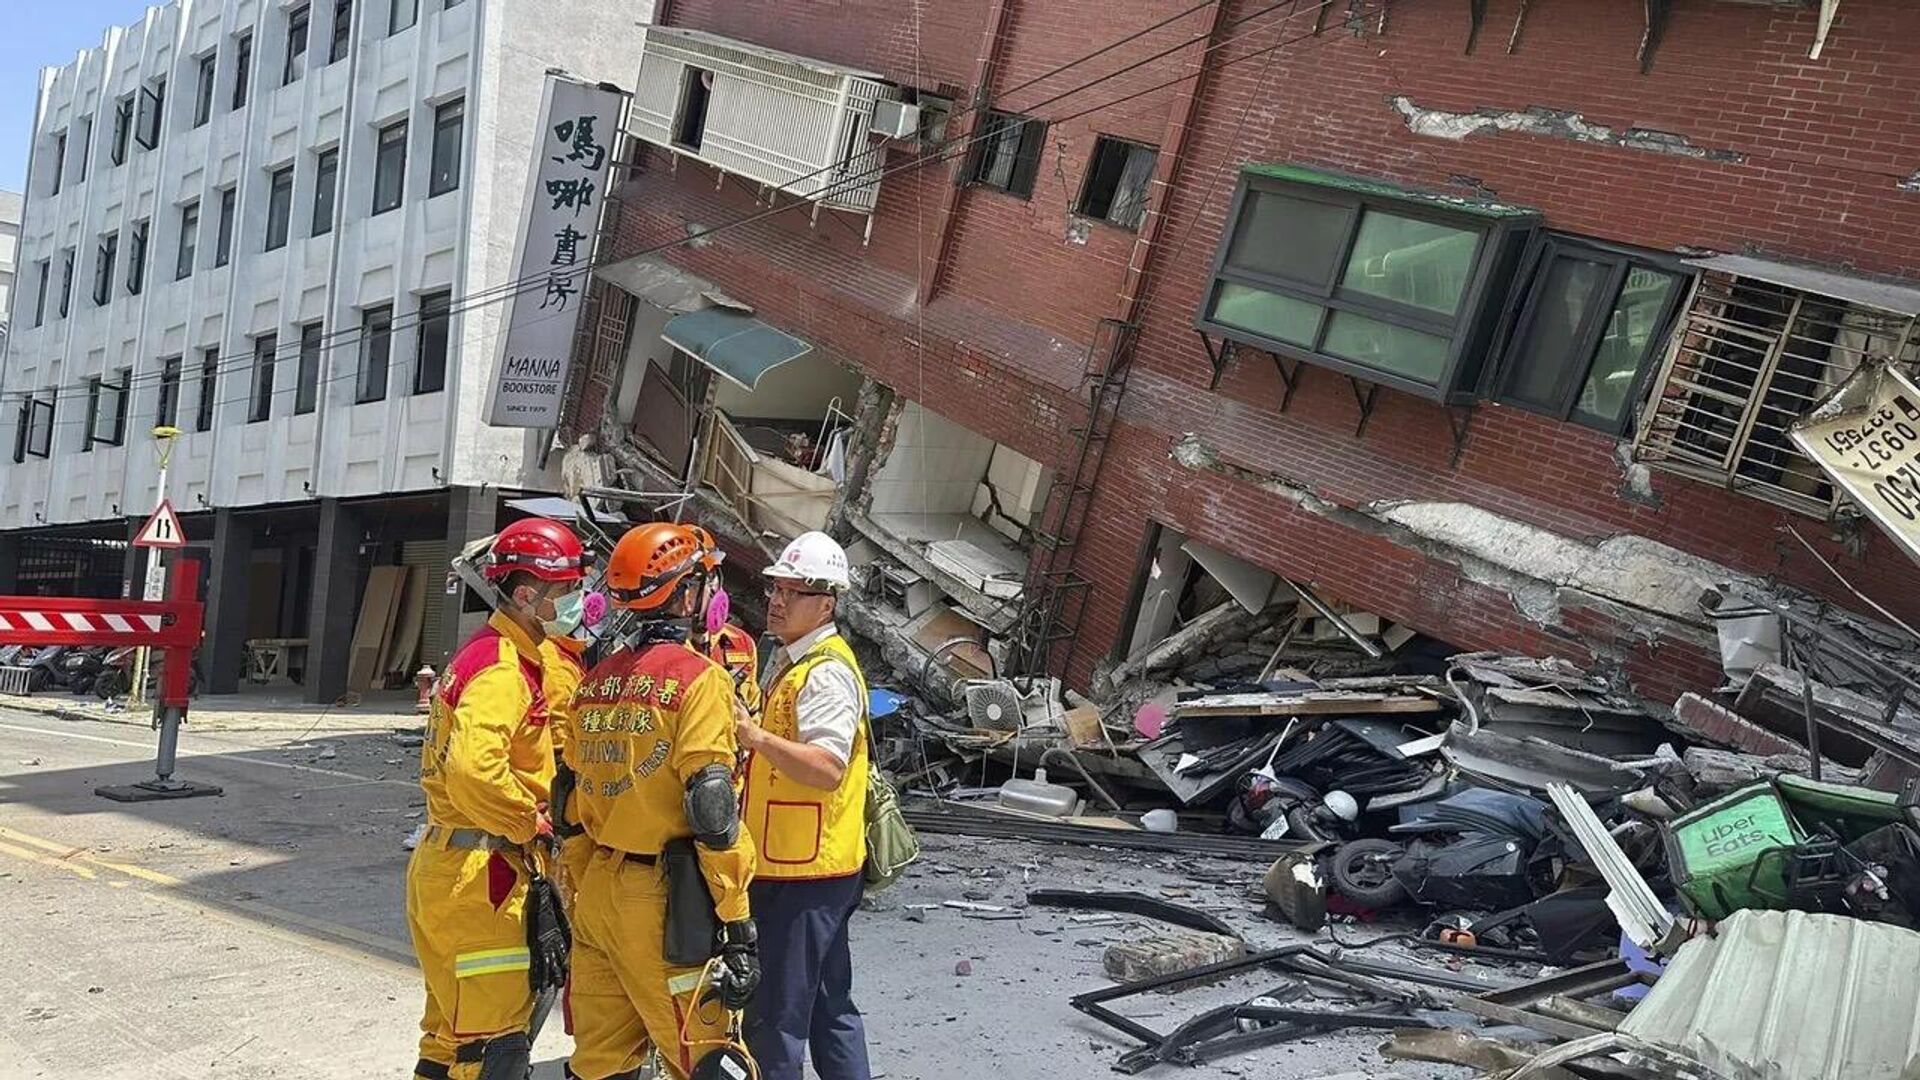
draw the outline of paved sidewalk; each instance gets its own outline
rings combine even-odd
[[[425,718],[415,711],[416,694],[412,691],[380,691],[344,698],[342,703],[318,705],[300,699],[298,687],[250,688],[236,695],[202,695],[193,699],[188,709],[187,730],[205,732],[238,732],[385,731],[420,728]],[[151,706],[131,706],[118,702],[54,691],[30,695],[0,695],[0,707],[68,719],[151,727]]]

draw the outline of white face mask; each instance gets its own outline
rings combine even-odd
[[[580,625],[584,616],[584,592],[576,590],[554,599],[555,618],[541,620],[542,629],[549,635],[564,636],[573,633]]]

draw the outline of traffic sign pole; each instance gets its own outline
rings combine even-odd
[[[167,498],[167,480],[171,454],[179,429],[164,426],[154,428],[153,434],[159,444],[159,461],[156,479],[156,500],[154,513],[134,543],[149,547],[142,599],[153,602],[162,599],[165,593],[164,549],[183,545],[184,537],[180,535],[180,526]],[[144,704],[150,657],[149,650],[143,646],[135,653],[129,696],[130,704]],[[153,536],[157,526],[163,530],[171,528],[171,532],[164,537]]]

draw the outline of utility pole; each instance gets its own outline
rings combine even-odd
[[[167,482],[169,463],[175,440],[182,432],[174,426],[156,426],[151,433],[158,443],[159,460],[157,473],[154,512],[160,514],[167,505]],[[163,599],[165,592],[165,576],[163,562],[164,549],[150,548],[148,555],[142,596],[142,600],[155,601]],[[149,649],[144,645],[137,649],[134,660],[129,698],[130,704],[144,704],[149,664]]]

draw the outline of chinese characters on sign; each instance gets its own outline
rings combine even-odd
[[[1862,367],[1789,432],[1794,443],[1916,560],[1920,560],[1920,389],[1900,370],[1882,363]]]
[[[513,279],[524,286],[509,302],[500,363],[488,396],[487,421],[497,426],[542,428],[558,426],[580,304],[591,274],[593,247],[601,206],[615,180],[611,170],[622,95],[558,76],[549,76],[534,149],[528,197]]]

